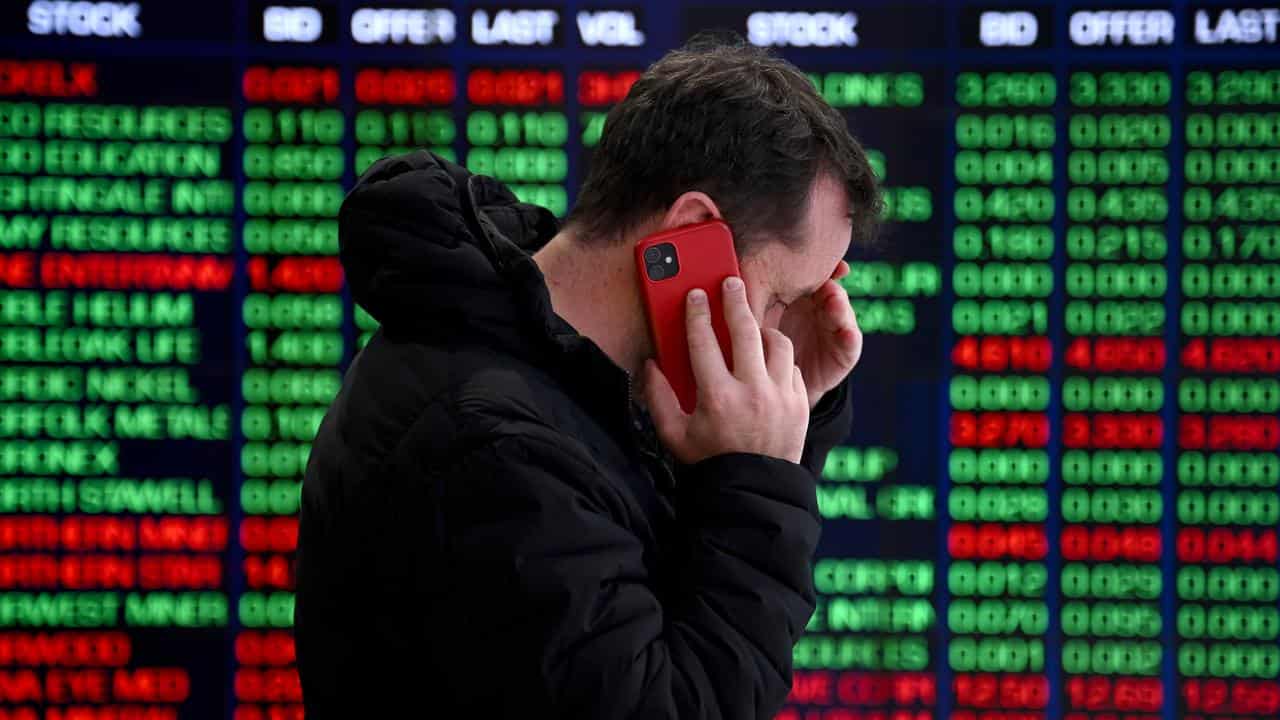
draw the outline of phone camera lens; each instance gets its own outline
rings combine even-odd
[[[679,274],[679,261],[675,246],[669,243],[660,243],[645,249],[643,253],[647,275],[650,280],[655,281],[672,278]]]

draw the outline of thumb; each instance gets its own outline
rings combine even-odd
[[[645,381],[643,391],[650,415],[654,422],[659,438],[668,448],[675,450],[681,443],[691,416],[682,411],[678,398],[662,371],[652,359],[646,359],[644,367]]]

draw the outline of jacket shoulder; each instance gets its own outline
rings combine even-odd
[[[356,357],[329,412],[346,449],[367,461],[388,457],[406,449],[429,463],[508,436],[550,433],[567,438],[587,438],[599,432],[583,409],[544,371],[506,354],[481,346],[443,347],[412,341],[396,341],[378,331]]]

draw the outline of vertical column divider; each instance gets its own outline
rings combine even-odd
[[[1161,484],[1164,509],[1161,519],[1161,574],[1164,581],[1161,590],[1161,613],[1164,619],[1160,634],[1164,650],[1162,657],[1161,684],[1163,690],[1162,717],[1166,720],[1177,720],[1179,692],[1177,670],[1178,637],[1176,632],[1177,604],[1176,598],[1177,576],[1176,550],[1178,481],[1177,474],[1177,420],[1180,319],[1182,250],[1181,245],[1185,126],[1184,93],[1183,33],[1176,33],[1171,64],[1166,66],[1170,76],[1170,105],[1168,109],[1171,131],[1169,151],[1170,181],[1167,193],[1171,215],[1166,219],[1166,275],[1168,282],[1165,298],[1166,322],[1164,332],[1166,355],[1161,379],[1166,391],[1161,415],[1164,431],[1162,454],[1164,462]],[[1175,17],[1189,18],[1186,0],[1175,0],[1173,10]]]
[[[1052,227],[1055,243],[1051,261],[1055,282],[1049,301],[1049,339],[1054,350],[1049,375],[1051,391],[1048,412],[1050,435],[1046,454],[1050,466],[1045,490],[1050,509],[1046,518],[1046,536],[1050,545],[1046,559],[1046,606],[1049,616],[1049,631],[1046,638],[1046,674],[1050,690],[1044,717],[1051,719],[1064,717],[1066,711],[1064,674],[1062,668],[1062,651],[1064,640],[1062,625],[1062,564],[1061,550],[1063,481],[1062,472],[1062,447],[1064,360],[1067,340],[1065,329],[1067,198],[1067,177],[1070,76],[1067,27],[1070,13],[1063,3],[1055,3],[1053,11],[1053,73],[1058,86],[1053,111],[1055,121],[1054,166],[1052,189],[1055,205]]]
[[[949,355],[955,341],[953,324],[948,312],[955,300],[952,278],[955,265],[954,233],[956,229],[954,159],[957,151],[955,133],[958,110],[954,107],[956,67],[948,67],[942,78],[947,134],[944,157],[940,166],[950,169],[943,173],[939,202],[945,209],[942,220],[943,233],[941,311],[941,341],[940,374],[937,399],[940,446],[935,507],[938,552],[935,561],[935,593],[937,613],[936,700],[936,719],[950,718],[953,711],[952,684],[953,678],[949,661],[949,644],[948,609],[951,601],[948,583],[950,560],[948,538],[951,526],[948,502],[951,486],[949,468],[949,459],[952,448],[948,431],[951,409],[948,389],[953,371]],[[947,49],[954,52],[958,49],[958,4],[948,4],[944,25]]]
[[[240,530],[244,518],[240,497],[244,481],[243,469],[240,460],[245,440],[241,420],[245,406],[242,379],[246,371],[245,344],[246,332],[242,310],[247,292],[247,252],[244,245],[244,229],[247,218],[243,200],[245,181],[243,158],[245,145],[242,126],[246,105],[241,88],[247,65],[247,41],[248,13],[247,0],[238,0],[232,9],[235,16],[232,45],[232,126],[229,160],[234,165],[233,264],[231,315],[228,321],[232,326],[232,375],[227,381],[233,383],[232,394],[230,495],[227,508],[230,531],[224,571],[228,596],[228,625],[225,641],[227,651],[224,720],[234,720],[237,702],[234,682],[238,667],[235,649],[240,632],[239,603],[245,589],[245,579],[241,570],[245,556],[240,538]]]

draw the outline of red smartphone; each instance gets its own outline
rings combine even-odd
[[[647,314],[650,337],[655,349],[657,363],[672,386],[684,411],[691,414],[696,406],[696,386],[688,349],[686,319],[686,296],[691,289],[700,288],[707,293],[713,328],[728,367],[732,370],[731,341],[724,318],[722,284],[726,277],[740,275],[731,232],[727,224],[718,219],[664,231],[648,236],[635,245],[635,258],[642,299]]]

